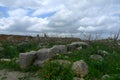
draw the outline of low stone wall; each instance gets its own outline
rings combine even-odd
[[[49,59],[50,59],[56,55],[56,53],[59,54],[64,54],[69,53],[66,51],[71,51],[80,47],[83,45],[87,46],[88,44],[84,42],[76,42],[72,43],[66,46],[64,45],[56,45],[50,48],[44,48],[37,51],[32,51],[24,53],[20,53],[19,58],[20,67],[23,69],[24,69],[32,65],[37,65],[41,67],[43,67],[44,63]]]
[[[45,61],[49,59],[50,59],[55,56],[56,52],[57,53],[61,54],[59,53],[63,54],[67,53],[67,47],[64,45],[56,45],[51,48],[44,48],[37,51],[32,51],[24,53],[20,53],[19,58],[20,67],[23,69],[24,69],[34,64],[34,65],[38,65],[38,66],[42,67]]]

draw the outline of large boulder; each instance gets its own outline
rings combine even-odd
[[[48,59],[50,59],[55,56],[55,53],[52,52],[51,49],[48,49],[44,48],[37,51],[37,60],[41,60],[42,61]]]
[[[72,51],[80,47],[84,47],[83,48],[89,45],[85,42],[72,42],[72,43],[67,45],[67,49],[68,51]]]
[[[64,45],[56,45],[52,47],[51,50],[53,53],[67,53],[67,47]]]
[[[88,73],[88,65],[82,60],[78,61],[77,61],[73,63],[72,68],[72,69],[77,76],[82,78],[85,77]]]
[[[101,61],[104,59],[101,55],[93,54],[95,55],[90,55],[90,58],[94,60]]]
[[[32,65],[34,61],[36,58],[36,52],[35,51],[31,51],[31,52],[24,53],[20,53],[19,57],[19,61],[21,69],[25,69]]]

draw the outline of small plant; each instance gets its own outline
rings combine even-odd
[[[72,80],[74,75],[71,70],[71,66],[70,65],[66,66],[61,65],[57,63],[51,62],[50,62],[46,63],[46,64],[42,70],[41,69],[41,74],[40,74],[44,79],[45,80]]]

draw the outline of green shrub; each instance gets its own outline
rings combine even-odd
[[[10,61],[0,61],[0,69],[6,69],[11,70],[20,71],[21,70],[19,65],[20,64],[16,63],[16,59],[14,59]]]

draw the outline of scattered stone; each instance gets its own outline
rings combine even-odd
[[[10,62],[11,60],[12,59],[7,59],[3,58],[1,59],[0,60],[1,61]]]
[[[87,46],[89,45],[85,42],[73,42],[70,44],[78,46],[85,45],[83,46]]]
[[[83,78],[75,77],[74,76],[73,80],[85,80]]]
[[[119,45],[117,46],[120,46],[120,42],[116,43]]]
[[[48,49],[44,48],[37,51],[37,60],[41,60],[42,61],[48,59],[49,59],[55,56],[55,52],[54,54],[51,50],[52,49]]]
[[[58,57],[61,57],[61,54],[58,53],[54,54]]]
[[[82,78],[86,76],[88,73],[88,65],[82,60],[74,62],[72,66],[72,70],[74,71],[77,76]]]
[[[90,58],[94,60],[102,61],[103,59],[104,58],[100,55],[93,54],[95,55],[91,55]]]
[[[18,63],[19,63],[19,59],[16,59],[15,62]]]
[[[98,54],[104,57],[105,56],[109,55],[110,54],[106,51],[102,50],[98,50]]]
[[[65,56],[66,59],[70,58],[68,57],[70,56]]]
[[[64,45],[56,45],[52,47],[51,50],[53,53],[63,53],[61,54],[67,53],[67,47]]]
[[[81,46],[76,49],[78,50],[82,50],[82,46]]]
[[[33,64],[34,61],[36,57],[36,52],[35,51],[31,51],[31,52],[24,53],[20,53],[19,58],[20,67],[23,69],[25,69]]]
[[[76,50],[76,46],[71,44],[68,44],[67,47],[67,51],[71,51]]]
[[[76,50],[78,47],[84,46],[88,46],[89,45],[85,42],[72,42],[72,43],[67,45],[67,50],[70,51]]]
[[[101,79],[104,80],[108,79],[106,78],[110,78],[110,76],[108,74],[104,74],[106,75],[103,75]]]
[[[69,50],[68,54],[72,54],[71,50],[70,52]]]

